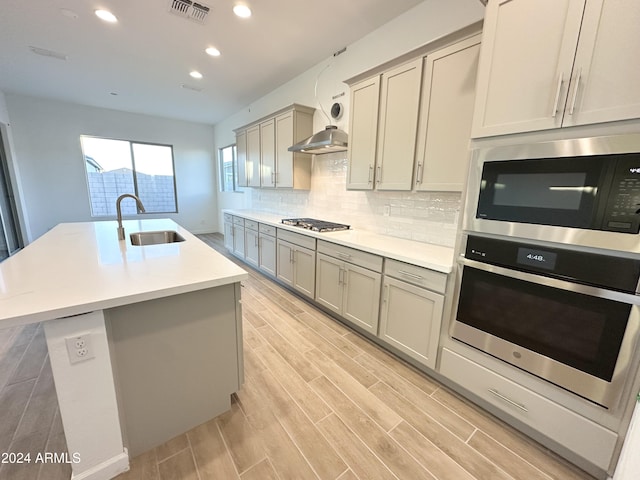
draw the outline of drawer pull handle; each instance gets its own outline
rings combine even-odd
[[[560,94],[562,86],[564,82],[562,72],[559,76],[553,105],[553,110],[551,116],[553,118],[555,118],[559,110],[559,106]]]
[[[336,255],[342,258],[349,259],[353,256],[352,255],[340,252],[336,252]]]
[[[509,404],[525,412],[528,412],[528,409],[523,405],[512,400],[493,389],[488,389],[489,393],[490,393]]]
[[[418,280],[422,280],[423,278],[422,276],[418,275],[408,272],[401,270],[399,270],[398,274],[404,275],[411,278]]]

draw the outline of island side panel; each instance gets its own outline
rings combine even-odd
[[[119,307],[105,311],[116,376],[118,399],[124,421],[125,443],[132,458],[230,409],[230,396],[240,388],[242,376],[242,351],[237,347],[242,344],[239,310],[239,287],[236,283]]]
[[[129,468],[129,458],[124,448],[104,317],[102,310],[90,313],[43,322],[62,421],[70,457],[73,461],[71,465],[74,479],[89,480],[111,478]],[[70,358],[65,339],[88,334],[91,339],[91,349],[93,357],[78,363],[70,363]]]

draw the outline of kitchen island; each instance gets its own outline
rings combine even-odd
[[[126,240],[118,241],[115,221],[60,224],[17,254],[0,264],[0,328],[43,321],[60,408],[74,479],[110,478],[127,469],[129,458],[228,410],[231,394],[238,390],[243,380],[240,281],[246,278],[246,272],[219,254],[171,220],[133,220],[124,222]],[[132,232],[175,230],[185,241],[143,246],[133,245],[129,236]]]

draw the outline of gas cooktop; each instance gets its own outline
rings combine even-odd
[[[310,218],[293,218],[291,219],[282,219],[281,222],[286,225],[290,225],[295,226],[317,232],[326,232],[346,230],[350,228],[350,225],[341,224]]]

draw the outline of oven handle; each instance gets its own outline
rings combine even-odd
[[[609,290],[602,288],[579,284],[564,280],[552,278],[493,265],[465,258],[462,255],[458,260],[459,264],[480,270],[505,276],[541,285],[600,298],[608,299],[619,302],[632,305],[640,305],[640,296],[623,292]]]

